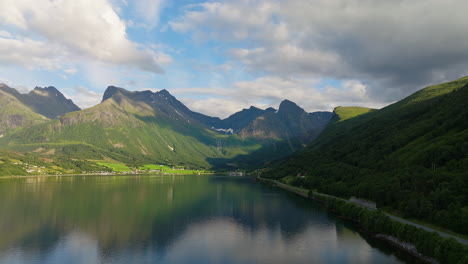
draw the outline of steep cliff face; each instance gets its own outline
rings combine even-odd
[[[308,113],[294,103],[288,100],[284,100],[280,105],[278,111],[269,111],[253,120],[250,124],[239,131],[239,135],[244,138],[251,137],[268,139],[266,138],[275,138],[296,139],[302,144],[308,143],[319,135],[329,122],[332,116],[332,112],[322,112]]]

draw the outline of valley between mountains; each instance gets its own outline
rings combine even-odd
[[[273,160],[287,156],[301,149],[320,134],[334,114],[330,112],[307,113],[293,102],[285,100],[280,104],[278,110],[271,108],[263,110],[252,106],[223,119],[208,116],[192,111],[179,101],[166,90],[155,92],[148,91],[132,92],[113,86],[107,88],[100,104],[90,108],[81,110],[71,100],[66,98],[54,87],[36,88],[27,94],[21,94],[16,90],[5,85],[0,85],[0,129],[1,165],[0,174],[5,175],[49,174],[71,174],[95,172],[110,172],[159,170],[163,167],[178,168],[182,167],[187,170],[242,169],[249,167],[261,166]]]
[[[167,172],[172,173],[195,173],[224,170],[249,170],[257,175],[295,186],[347,199],[354,196],[373,201],[381,208],[409,219],[417,219],[455,233],[467,236],[468,202],[468,107],[468,76],[454,81],[428,87],[382,109],[372,109],[356,106],[337,106],[333,112],[320,112],[308,113],[293,102],[285,100],[277,108],[260,109],[253,106],[223,119],[193,112],[166,90],[133,92],[109,85],[103,96],[101,104],[81,110],[54,87],[36,88],[27,94],[21,94],[6,85],[0,85],[0,175],[91,174]]]

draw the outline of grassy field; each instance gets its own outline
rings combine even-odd
[[[207,173],[210,171],[203,170],[199,170],[185,169],[184,167],[180,166],[171,166],[163,165],[147,164],[142,166],[141,166],[137,169],[141,170],[152,171],[158,171],[164,173],[179,173],[190,174],[203,173]]]
[[[133,171],[132,169],[125,165],[121,164],[114,163],[102,162],[97,162],[98,165],[101,165],[109,168],[116,172]]]
[[[334,111],[337,116],[338,114],[339,119],[338,122],[340,122],[369,112],[374,111],[374,109],[363,107],[351,106],[347,107],[339,106],[341,107],[336,107]]]
[[[149,172],[168,173],[189,174],[204,173],[209,172],[204,170],[199,170],[187,169],[181,166],[162,165],[152,164],[144,164],[146,165],[139,166],[138,169],[140,173],[145,171]],[[108,162],[95,162],[99,165],[104,166],[111,169],[115,172],[127,172],[135,170],[124,164]]]

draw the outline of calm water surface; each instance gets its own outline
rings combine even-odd
[[[255,182],[250,178],[219,176],[94,176],[0,179],[0,263],[174,263],[270,263],[416,263],[413,259],[389,248],[386,244],[358,233],[354,226],[329,214],[313,202]]]

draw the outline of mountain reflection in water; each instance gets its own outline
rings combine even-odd
[[[361,235],[352,226],[332,216],[312,202],[254,182],[250,178],[219,176],[169,176],[150,175],[146,176],[86,176],[0,179],[0,226],[2,235],[0,239],[0,263],[233,263],[415,263],[413,259],[394,251],[381,242]]]

